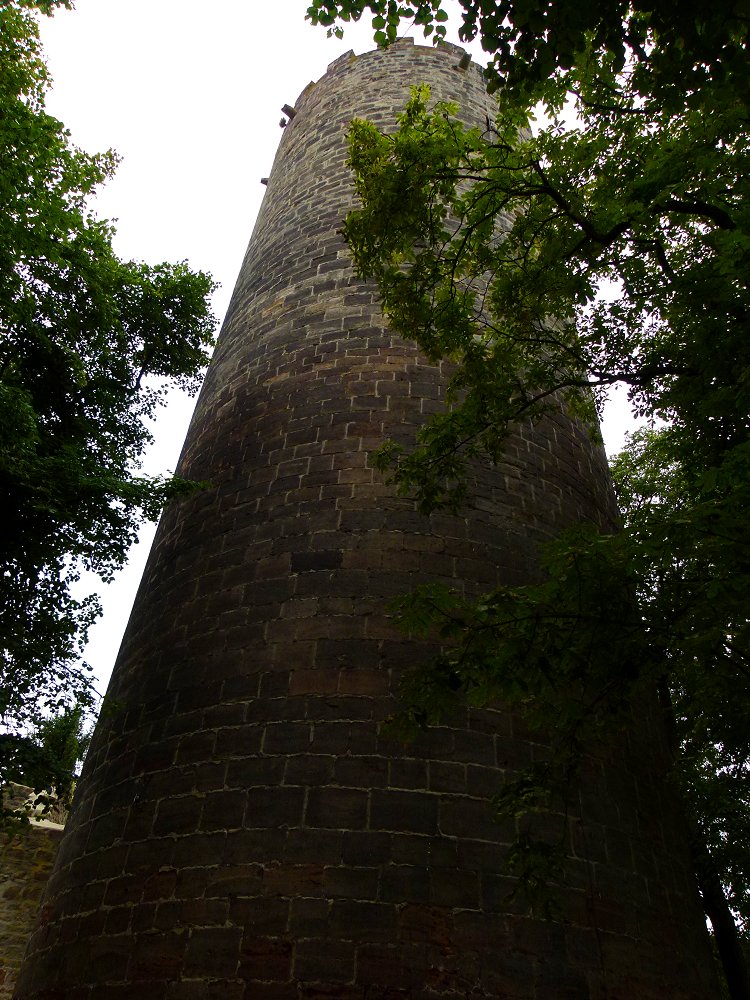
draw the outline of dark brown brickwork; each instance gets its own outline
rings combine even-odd
[[[432,651],[395,630],[386,610],[389,600],[424,580],[445,580],[468,591],[533,577],[535,544],[575,521],[611,524],[612,504],[603,455],[562,413],[538,428],[518,427],[499,466],[476,471],[471,500],[460,516],[420,517],[410,502],[396,498],[370,464],[369,452],[387,435],[409,442],[444,392],[441,371],[385,329],[372,288],[356,280],[338,231],[352,195],[344,161],[344,129],[354,114],[384,121],[404,103],[410,85],[427,79],[435,96],[455,99],[468,120],[482,121],[491,107],[476,66],[461,73],[455,49],[432,50],[402,43],[386,53],[344,56],[302,94],[282,139],[264,202],[182,456],[180,471],[213,486],[164,514],[109,691],[120,708],[100,723],[21,981],[18,998],[77,1000],[428,1000],[470,998],[701,1000],[713,996],[702,920],[677,820],[663,786],[661,741],[642,718],[620,740],[612,759],[592,761],[570,814],[575,850],[559,922],[534,921],[507,899],[512,886],[503,864],[514,826],[493,819],[488,803],[507,773],[545,752],[514,718],[502,712],[474,712],[403,747],[382,734],[401,671]]]

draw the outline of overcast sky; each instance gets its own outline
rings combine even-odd
[[[259,182],[269,173],[280,136],[281,106],[293,103],[306,85],[324,75],[327,65],[350,47],[359,53],[373,47],[368,23],[348,27],[343,41],[327,38],[325,29],[312,27],[304,18],[308,0],[77,0],[74,11],[59,10],[53,18],[42,18],[42,39],[54,83],[47,110],[65,123],[75,143],[90,152],[113,148],[123,157],[116,176],[97,197],[94,207],[101,217],[116,220],[115,248],[121,257],[151,262],[187,260],[193,268],[209,271],[221,285],[214,299],[214,313],[223,318],[265,188]],[[99,691],[105,690],[153,535],[150,525],[133,551],[128,565],[116,582],[101,590],[105,614],[93,631],[85,657],[94,666]],[[157,420],[154,445],[143,467],[152,474],[174,469],[195,400],[176,398]],[[620,447],[621,420],[609,423],[608,450]],[[481,61],[481,50],[475,46],[472,53]]]

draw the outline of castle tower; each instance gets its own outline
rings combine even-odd
[[[549,1000],[704,1000],[713,995],[703,921],[676,817],[659,782],[664,768],[660,738],[642,721],[618,759],[592,765],[571,814],[576,852],[556,923],[532,919],[507,899],[512,886],[503,862],[513,830],[493,819],[489,804],[507,771],[530,763],[541,748],[503,711],[474,712],[403,747],[382,735],[401,671],[433,651],[395,630],[385,610],[391,598],[426,580],[445,580],[470,592],[530,578],[536,544],[576,521],[612,524],[612,504],[604,458],[582,429],[561,416],[512,434],[503,463],[476,473],[470,498],[459,516],[420,516],[410,501],[395,498],[367,457],[387,435],[406,441],[440,404],[444,376],[385,328],[373,288],[355,279],[339,229],[353,195],[344,161],[346,125],[354,115],[385,123],[404,105],[411,84],[429,82],[434,99],[455,99],[467,121],[483,122],[494,111],[477,68],[457,69],[461,50],[401,44],[386,52],[342,56],[301,95],[281,142],[263,204],[181,458],[179,473],[212,485],[164,513],[108,693],[115,706],[99,725],[19,984],[18,998],[82,1000],[418,1000],[499,998]]]

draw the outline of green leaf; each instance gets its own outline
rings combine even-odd
[[[0,4],[0,498],[4,527],[0,548],[0,712],[4,735],[17,743],[52,710],[70,723],[79,705],[87,709],[95,698],[89,668],[81,662],[81,651],[100,606],[94,597],[73,598],[71,589],[84,567],[108,581],[122,564],[143,518],[157,518],[165,503],[191,488],[181,480],[138,476],[138,465],[151,436],[148,424],[170,386],[196,391],[216,326],[208,303],[214,284],[209,276],[191,271],[185,263],[150,265],[119,260],[112,247],[113,227],[95,218],[88,201],[118,165],[115,153],[87,154],[75,147],[63,125],[44,111],[48,83],[34,10],[51,13],[56,2]],[[5,781],[7,761],[0,753],[0,785]]]

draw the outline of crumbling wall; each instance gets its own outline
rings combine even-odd
[[[23,826],[13,833],[0,834],[0,1000],[10,1000],[27,943],[35,923],[42,895],[55,859],[64,828],[62,824],[45,820],[39,821],[32,820],[28,826]],[[16,785],[14,798],[20,804],[33,790]]]

